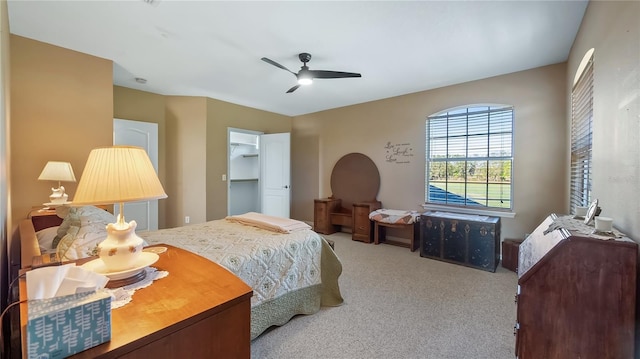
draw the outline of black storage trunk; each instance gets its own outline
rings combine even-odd
[[[467,266],[488,271],[495,272],[499,261],[500,243],[500,217],[495,217],[461,214],[446,212],[429,211],[421,215],[420,222],[420,253],[422,257],[430,258]]]

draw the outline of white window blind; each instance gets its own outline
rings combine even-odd
[[[513,106],[474,106],[450,110],[428,117],[426,123],[426,165],[425,202],[432,204],[508,209],[512,209],[512,186]]]
[[[591,198],[592,140],[593,98],[593,57],[589,61],[582,74],[572,90],[572,107],[571,114],[572,118],[571,127],[571,151],[570,198],[571,212],[575,211],[575,206],[588,206],[590,202]]]

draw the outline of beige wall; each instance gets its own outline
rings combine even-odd
[[[168,96],[165,100],[166,105],[167,147],[167,164],[168,174],[165,188],[169,197],[165,200],[168,209],[167,214],[167,227],[176,227],[184,224],[184,216],[191,216],[191,223],[200,223],[205,222],[206,214],[206,131],[207,127],[206,118],[206,99],[202,97],[190,97]]]
[[[640,39],[640,1],[590,1],[578,35],[573,45],[568,62],[567,82],[569,89],[573,82],[573,78],[584,55],[590,48],[594,48],[593,141],[592,157],[593,165],[592,198],[597,198],[602,208],[602,216],[612,217],[616,227],[635,240],[640,242]]]
[[[11,167],[9,171],[11,179],[12,216],[15,221],[25,218],[33,206],[38,206],[47,201],[52,187],[58,183],[36,180],[48,160],[71,161],[77,180],[80,179],[88,154],[94,147],[112,145],[113,91],[112,61],[106,60],[11,34],[11,54],[10,59],[11,79]],[[72,200],[77,183],[63,183]]]
[[[427,116],[448,108],[469,104],[492,103],[513,105],[515,110],[513,183],[515,219],[502,218],[502,238],[520,238],[531,231],[550,212],[563,213],[566,206],[566,128],[565,123],[566,65],[564,63],[467,83],[293,118],[294,145],[293,174],[294,202],[293,217],[304,220],[313,220],[313,198],[331,196],[330,179],[332,167],[340,157],[351,152],[360,152],[370,157],[376,164],[380,173],[381,185],[378,198],[386,208],[419,210],[424,202],[425,120]],[[410,144],[412,157],[407,157],[409,163],[386,162],[385,144],[389,143]]]

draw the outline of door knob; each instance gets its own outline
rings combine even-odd
[[[290,186],[286,185],[282,188],[288,189],[289,187]]]

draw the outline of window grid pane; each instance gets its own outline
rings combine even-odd
[[[496,107],[486,106],[475,106],[447,111],[427,118],[426,135],[426,170],[425,202],[439,204],[507,209],[511,209],[511,199],[512,191],[511,180],[513,133],[513,108],[509,106]]]

